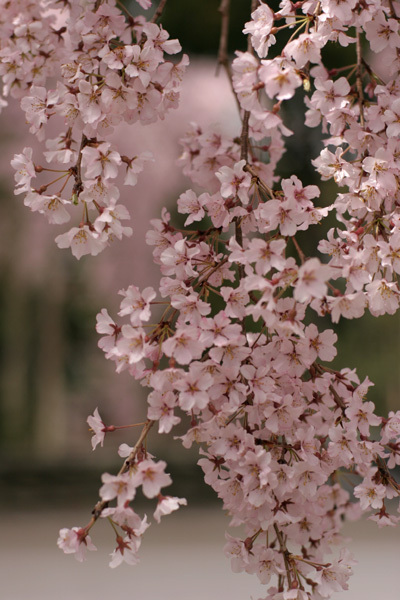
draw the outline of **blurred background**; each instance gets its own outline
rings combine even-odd
[[[148,550],[144,550],[141,566],[108,573],[105,553],[111,551],[111,532],[100,531],[95,543],[100,547],[103,536],[109,540],[105,550],[82,567],[71,557],[66,557],[54,546],[59,527],[85,525],[96,500],[102,471],[115,472],[120,467],[116,450],[121,442],[135,443],[135,430],[108,436],[105,447],[92,452],[86,418],[97,406],[106,424],[120,425],[145,419],[146,403],[142,388],[126,373],[118,375],[97,347],[96,314],[105,306],[116,317],[120,299],[117,292],[133,283],[142,288],[157,284],[159,274],[144,240],[150,218],[159,218],[162,205],[173,211],[178,196],[192,185],[174,165],[180,153],[179,141],[193,120],[203,126],[217,123],[221,131],[234,136],[240,133],[240,122],[224,71],[216,75],[220,25],[219,0],[195,2],[168,0],[163,23],[171,38],[178,38],[192,61],[184,79],[180,107],[162,122],[144,127],[123,128],[115,133],[127,156],[150,149],[154,153],[155,163],[147,163],[136,187],[123,190],[122,200],[131,210],[134,235],[119,242],[96,257],[83,257],[78,263],[67,250],[58,249],[53,239],[66,228],[47,225],[43,218],[24,207],[22,197],[13,195],[13,173],[9,163],[14,154],[35,143],[28,134],[23,115],[16,106],[10,106],[1,113],[0,212],[0,487],[0,563],[5,573],[15,573],[7,582],[5,600],[25,600],[45,599],[57,588],[57,597],[90,600],[96,596],[90,589],[94,577],[103,590],[117,590],[114,597],[146,599],[247,598],[262,591],[251,578],[232,575],[222,552],[226,522],[214,513],[219,506],[196,464],[197,450],[185,451],[178,440],[151,432],[149,450],[167,462],[174,482],[171,494],[186,497],[200,512],[190,512],[190,507],[151,528]],[[376,384],[369,397],[377,403],[379,415],[400,408],[400,324],[398,316],[375,319],[369,316],[355,321],[342,321],[333,327],[340,338],[334,367],[356,367],[361,380],[367,375]],[[319,153],[321,131],[302,129],[303,102],[300,95],[285,115],[285,122],[295,133],[288,141],[288,152],[279,166],[285,178],[295,173],[305,184],[317,183],[309,161]],[[240,32],[249,17],[249,2],[232,2],[229,48],[245,50],[246,42]],[[382,555],[382,575],[398,542],[393,532],[387,543],[365,524],[358,550],[366,551],[372,535]],[[162,574],[182,583],[171,596],[157,590],[151,569],[157,561]],[[300,246],[311,255],[321,234],[321,226],[299,235]],[[357,588],[351,598],[378,599],[373,587]],[[322,185],[321,204],[329,204],[336,190],[329,182]],[[388,586],[385,600],[398,600]],[[139,13],[135,2],[126,3],[132,13]],[[22,564],[27,575],[26,580],[17,577]],[[327,231],[334,223],[326,223],[322,227]]]

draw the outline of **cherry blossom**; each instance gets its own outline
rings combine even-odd
[[[149,459],[139,462],[137,471],[133,476],[133,480],[136,485],[142,485],[143,494],[148,498],[155,498],[160,492],[160,488],[170,485],[172,481],[169,475],[164,472],[166,465],[165,461],[159,461],[156,463]]]
[[[106,426],[101,419],[98,408],[96,408],[93,415],[90,415],[87,419],[90,428],[94,434],[91,441],[93,450],[97,447],[98,443],[103,446],[106,430]]]
[[[163,496],[165,497],[160,497],[158,502],[157,507],[154,513],[154,517],[157,522],[160,522],[162,516],[165,516],[178,509],[180,505],[186,505],[187,503],[186,499],[182,498],[167,496]]]
[[[72,529],[64,528],[60,530],[57,543],[60,549],[61,549],[68,554],[73,553],[78,561],[81,562],[86,559],[86,551],[93,551],[97,550],[86,530],[78,527],[73,527]]]

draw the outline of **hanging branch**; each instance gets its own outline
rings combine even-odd
[[[152,420],[148,420],[145,424],[139,437],[135,445],[130,453],[128,457],[124,462],[117,474],[118,477],[123,474],[129,470],[133,463],[142,446],[142,444],[154,423]],[[108,507],[108,501],[103,501],[98,502],[94,507],[92,512],[93,516],[89,524],[85,529],[89,530],[100,516],[104,508]]]
[[[149,21],[149,22],[154,23],[160,18],[162,14],[164,9],[167,2],[167,0],[161,0],[154,14],[150,20]]]
[[[233,86],[233,81],[232,72],[229,60],[228,53],[229,18],[230,14],[230,0],[222,0],[219,9],[221,16],[221,28],[219,48],[218,54],[217,73],[218,74],[219,67],[222,66],[227,74],[231,89],[235,99],[240,114],[241,108],[236,93]]]
[[[357,60],[356,77],[356,81],[358,101],[360,113],[360,123],[363,129],[365,125],[364,112],[364,97],[362,79],[362,65],[363,63],[362,58],[362,54],[360,34],[359,30],[357,30],[356,39],[356,50]]]

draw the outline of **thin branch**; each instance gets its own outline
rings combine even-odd
[[[393,0],[388,0],[389,7],[390,11],[390,16],[395,19],[397,18],[396,12],[394,7]]]
[[[345,414],[345,410],[347,409],[347,406],[343,399],[342,399],[334,388],[332,384],[331,386],[330,384],[329,389],[333,397],[335,404],[341,409],[343,414]],[[325,371],[336,373],[335,372],[325,366],[318,363],[314,363],[314,364],[315,369],[321,374]]]
[[[155,23],[161,16],[167,1],[168,0],[161,0],[159,5],[154,14],[150,20],[151,23]]]
[[[359,107],[360,115],[360,123],[363,128],[365,124],[364,115],[364,98],[362,80],[362,54],[360,33],[357,29],[356,40],[356,52],[357,58],[356,81],[357,91]]]
[[[229,83],[237,105],[239,112],[241,112],[241,107],[236,93],[234,89],[233,82],[232,72],[229,61],[228,52],[229,17],[230,13],[230,0],[222,0],[218,10],[221,15],[221,27],[220,40],[218,54],[217,70],[216,74],[218,75],[220,66],[223,67],[228,77]]]
[[[119,471],[117,475],[119,476],[128,471],[137,455],[142,445],[142,444],[151,428],[154,424],[156,422],[152,420],[148,420],[145,424],[139,437],[129,456],[125,461],[125,462]]]
[[[241,137],[241,159],[246,161],[246,165],[248,161],[249,132],[249,125],[250,111],[245,111],[243,117]],[[254,54],[253,48],[251,42],[251,37],[249,34],[247,42],[247,50],[250,54]],[[255,11],[259,0],[251,0],[251,14]]]
[[[246,110],[243,117],[242,127],[241,138],[241,160],[245,160],[247,165],[248,159],[249,134],[249,122],[250,112]]]
[[[305,260],[305,255],[301,249],[295,237],[293,235],[292,240],[293,242],[300,259],[301,263],[304,264]]]
[[[275,196],[273,190],[266,184],[260,178],[250,165],[245,165],[244,168],[245,171],[249,172],[259,188],[261,189],[273,199]]]
[[[248,157],[249,137],[249,122],[250,112],[245,110],[243,118],[241,136],[241,160],[245,160],[247,166]],[[234,221],[235,225],[235,238],[237,243],[243,248],[243,237],[241,225],[241,218],[235,217]],[[242,279],[245,273],[244,269],[244,265],[239,265],[238,268],[239,278]]]
[[[366,59],[362,58],[362,64],[365,69],[368,73],[371,78],[372,79],[376,81],[380,84],[385,86],[386,85],[387,85],[385,81],[378,75],[376,74],[365,60]],[[338,68],[337,71],[339,71]]]
[[[228,43],[229,27],[230,5],[230,0],[222,0],[219,9],[218,9],[221,15],[221,28],[219,48],[218,55],[218,65],[222,65],[226,69],[230,70],[229,66],[228,53]]]
[[[155,421],[148,420],[145,424],[138,439],[129,456],[124,462],[122,466],[117,474],[118,477],[128,471],[142,446],[142,444]],[[92,513],[93,515],[90,522],[85,528],[88,532],[100,516],[104,508],[108,507],[108,501],[101,500],[94,507]]]
[[[81,142],[78,154],[78,158],[76,163],[72,170],[75,179],[75,183],[73,187],[73,193],[79,196],[83,188],[82,176],[81,172],[82,150],[86,146],[88,139],[83,133],[82,135]]]
[[[291,566],[289,558],[290,554],[287,548],[285,541],[281,532],[276,524],[273,525],[275,531],[280,548],[282,554],[284,559],[286,572],[288,583],[289,588],[293,587],[292,586]]]

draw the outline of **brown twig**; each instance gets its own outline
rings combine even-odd
[[[221,15],[221,29],[219,46],[218,57],[218,65],[221,65],[229,69],[228,50],[229,21],[230,11],[230,0],[221,0],[220,6],[218,10]]]
[[[275,195],[272,189],[266,184],[260,178],[250,165],[245,165],[244,170],[250,173],[252,177],[255,181],[258,187],[264,191],[265,193],[269,195],[271,199],[275,198]]]
[[[249,122],[250,112],[245,110],[243,118],[241,136],[240,141],[241,139],[241,160],[245,160],[247,165],[248,157],[249,135]]]
[[[281,532],[276,524],[273,525],[275,531],[280,548],[282,554],[284,559],[285,566],[288,583],[289,588],[293,587],[292,586],[292,582],[291,569],[292,569],[289,558],[290,554],[287,548],[285,541]]]
[[[389,7],[390,11],[390,16],[395,19],[397,18],[397,17],[393,2],[392,0],[388,0]]]
[[[243,118],[241,136],[241,160],[245,160],[247,166],[248,157],[249,137],[249,122],[250,112],[245,110]],[[235,238],[238,244],[243,248],[243,238],[241,224],[241,220],[239,217],[235,217],[234,221],[235,225]],[[244,270],[244,265],[239,265],[238,268],[239,278],[242,279],[245,273]]]
[[[88,139],[83,133],[82,135],[80,147],[78,153],[78,158],[76,163],[72,170],[75,179],[75,183],[73,187],[73,193],[79,196],[79,195],[83,188],[82,176],[81,172],[82,152],[83,148],[86,146]]]
[[[137,441],[131,452],[128,457],[124,462],[117,474],[118,477],[128,471],[141,448],[144,441],[148,433],[153,425],[155,421],[147,420],[145,424]],[[89,531],[90,529],[101,515],[103,509],[108,506],[108,501],[101,500],[94,507],[92,512],[93,516],[92,516],[91,520],[85,529]]]
[[[331,386],[330,384],[329,389],[333,397],[335,403],[341,410],[344,415],[346,408],[347,410],[347,406],[343,400],[339,395],[332,385]],[[326,371],[330,372],[335,373],[335,372],[328,368],[318,363],[313,363],[315,368],[320,374]]]
[[[217,64],[217,70],[216,74],[218,75],[219,67],[222,66],[227,74],[230,86],[236,102],[239,112],[241,111],[241,107],[234,89],[233,82],[232,71],[230,65],[228,53],[229,18],[230,14],[230,0],[222,0],[218,10],[221,15],[221,29],[219,46]]]
[[[364,115],[364,97],[362,81],[362,54],[360,33],[357,29],[356,40],[356,52],[357,58],[356,79],[356,83],[358,99],[360,114],[360,123],[363,128],[365,124]]]
[[[163,11],[166,4],[167,0],[161,0],[155,12],[150,20],[151,23],[155,23],[162,14]]]
[[[295,237],[293,235],[292,240],[294,245],[299,256],[301,263],[304,264],[305,260],[305,255],[301,249]]]

